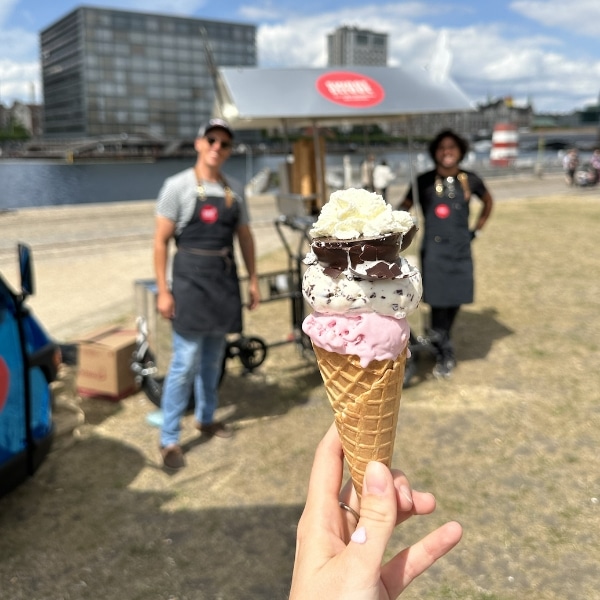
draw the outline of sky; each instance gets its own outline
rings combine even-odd
[[[439,63],[439,48],[444,49],[450,76],[475,105],[510,96],[516,105],[532,104],[536,112],[568,113],[598,102],[600,91],[600,45],[597,41],[600,21],[600,0],[492,0],[437,0],[394,2],[362,0],[241,0],[85,0],[81,3],[68,0],[0,0],[0,103],[8,106],[16,101],[43,102],[39,57],[39,33],[80,5],[94,6],[254,24],[257,28],[258,67],[323,67],[327,65],[326,36],[340,26],[356,26],[388,34],[388,66],[412,65],[427,68]]]

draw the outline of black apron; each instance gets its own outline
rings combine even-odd
[[[423,281],[423,300],[432,306],[441,307],[452,307],[473,302],[474,292],[473,267],[471,251],[471,237],[469,229],[469,202],[465,200],[465,194],[460,183],[454,177],[454,184],[450,191],[444,186],[441,198],[436,192],[434,181],[431,177],[431,184],[424,187],[421,201],[425,223],[425,228],[421,251],[421,266]]]
[[[242,329],[242,315],[239,283],[233,250],[233,241],[240,214],[239,204],[235,201],[227,208],[224,197],[208,196],[197,199],[193,217],[176,239],[177,251],[174,258],[172,291],[175,303],[174,330],[180,334],[193,333],[240,333]]]

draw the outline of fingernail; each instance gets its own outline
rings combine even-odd
[[[400,485],[400,493],[410,504],[412,507],[413,501],[412,496],[410,490],[407,486],[402,485],[401,487]]]
[[[367,465],[363,485],[363,493],[367,493],[380,496],[384,494],[387,489],[388,484],[387,467],[381,463],[373,461]]]
[[[359,544],[363,544],[365,543],[367,538],[366,535],[366,531],[365,527],[360,527],[352,534],[351,539],[352,541]]]

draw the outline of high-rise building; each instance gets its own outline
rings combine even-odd
[[[256,66],[256,29],[254,25],[88,7],[79,7],[42,31],[40,35],[44,100],[44,130],[47,137],[81,137],[136,133],[177,139],[195,137],[199,125],[212,114],[215,89],[205,51],[204,32],[208,40],[214,62],[218,66]]]
[[[328,62],[329,66],[361,65],[366,66],[387,66],[387,51],[388,35],[354,27],[342,26],[327,36],[328,46]]]

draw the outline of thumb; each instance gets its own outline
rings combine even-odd
[[[395,526],[397,514],[397,502],[392,473],[384,464],[373,461],[367,465],[364,477],[359,522],[348,547],[349,551],[356,554],[361,563],[374,573],[378,574],[386,547]]]

